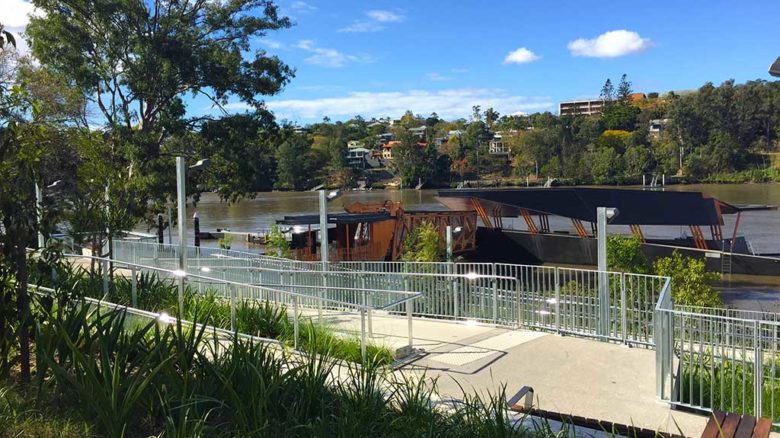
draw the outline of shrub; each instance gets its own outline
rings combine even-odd
[[[445,256],[445,252],[440,233],[436,227],[431,222],[422,222],[407,235],[404,241],[401,259],[410,262],[440,262],[444,260]]]
[[[608,265],[608,269],[615,271],[644,274],[648,274],[650,263],[644,254],[641,250],[642,241],[636,236],[627,237],[619,235],[613,234],[608,236],[607,257]]]
[[[718,279],[717,273],[707,272],[704,260],[682,256],[676,249],[671,256],[659,259],[654,264],[654,270],[657,275],[670,277],[672,294],[675,304],[689,306],[712,307],[720,307],[723,303],[719,295],[712,287],[710,283]]]

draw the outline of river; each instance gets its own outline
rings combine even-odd
[[[227,229],[238,232],[255,232],[268,229],[274,220],[286,215],[305,214],[314,214],[318,212],[318,197],[316,192],[269,192],[260,194],[254,199],[246,199],[234,204],[222,203],[216,195],[209,193],[203,194],[196,208],[189,207],[190,231],[192,226],[191,213],[197,210],[202,230]],[[740,204],[763,204],[780,206],[780,184],[703,184],[699,185],[668,185],[666,190],[683,191],[699,191],[729,203]],[[331,212],[343,211],[342,204],[356,201],[363,202],[402,201],[405,209],[447,209],[436,201],[437,190],[380,190],[367,192],[343,192],[343,196],[328,205]],[[780,211],[743,212],[738,234],[745,236],[751,243],[756,253],[780,253]],[[647,237],[676,237],[689,232],[685,227],[642,227]],[[551,220],[552,229],[572,230],[569,220]],[[729,236],[733,228],[735,215],[725,215],[724,235]],[[504,219],[505,226],[524,229],[525,225],[521,219]],[[611,231],[628,233],[628,227],[614,227]]]

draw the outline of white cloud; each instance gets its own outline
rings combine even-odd
[[[450,72],[458,74],[467,73],[469,70],[465,68],[452,68]]]
[[[373,32],[378,31],[384,29],[384,26],[372,21],[356,21],[351,24],[344,27],[338,29],[338,32],[346,32],[350,33],[355,32]]]
[[[434,81],[445,81],[453,79],[449,76],[445,76],[441,74],[436,72],[431,72],[433,73],[428,73],[426,76],[429,80]]]
[[[29,20],[28,15],[34,11],[34,6],[29,1],[23,0],[3,0],[5,4],[3,8],[2,24],[7,28],[22,30],[27,24]]]
[[[365,13],[368,17],[376,21],[385,23],[386,22],[401,22],[406,18],[402,15],[391,11],[383,10],[372,10]]]
[[[270,39],[264,39],[260,41],[260,43],[272,49],[279,49],[284,47],[284,44],[278,41]]]
[[[537,60],[541,59],[541,57],[525,47],[521,47],[517,49],[508,53],[504,60],[503,64],[524,64],[533,62]]]
[[[375,60],[370,57],[345,54],[335,49],[317,47],[313,40],[301,40],[294,46],[313,54],[304,60],[310,64],[334,68],[341,67],[350,62],[363,63],[369,63]]]
[[[342,28],[338,29],[338,32],[375,32],[385,28],[384,23],[396,23],[404,21],[406,17],[399,13],[386,10],[372,10],[365,13],[368,19],[358,20]]]
[[[616,30],[606,32],[593,39],[588,39],[580,38],[568,43],[568,48],[573,56],[582,57],[610,58],[623,56],[629,54],[642,52],[650,48],[652,44],[650,40],[646,38],[642,38],[638,33],[626,30]]]
[[[296,120],[305,119],[317,120],[325,116],[336,117],[349,117],[359,114],[365,117],[396,117],[410,109],[414,112],[424,114],[435,112],[445,118],[467,117],[471,114],[473,105],[480,105],[484,108],[492,107],[501,113],[530,112],[553,109],[553,100],[548,97],[531,97],[514,95],[500,89],[464,88],[434,91],[416,90],[389,92],[352,92],[340,97],[305,99],[292,99],[270,100],[265,103],[280,118]],[[243,102],[225,105],[230,110],[244,110],[248,108]]]
[[[291,3],[290,8],[297,11],[301,12],[305,12],[317,10],[318,9],[317,7],[303,1],[295,1]]]

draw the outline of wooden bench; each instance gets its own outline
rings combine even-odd
[[[767,418],[757,418],[752,416],[715,411],[711,414],[701,438],[767,438],[772,428],[772,421]]]
[[[669,438],[682,438],[682,436],[652,430],[634,426],[627,425],[601,420],[582,417],[581,416],[569,415],[533,408],[533,397],[534,391],[532,387],[525,386],[507,401],[510,410],[545,419],[558,421],[566,425],[586,428],[597,431],[601,431],[609,434],[626,436],[634,438],[654,438],[658,437]],[[522,406],[519,402],[523,399]]]

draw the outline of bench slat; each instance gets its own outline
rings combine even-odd
[[[733,438],[739,424],[741,420],[741,415],[737,414],[728,414],[723,422],[722,427],[722,436],[725,438]]]
[[[742,418],[737,429],[734,438],[752,438],[753,430],[756,424],[756,417],[744,415]]]
[[[759,418],[753,431],[752,437],[757,438],[768,438],[770,431],[772,427],[772,421],[767,418]]]
[[[726,416],[725,412],[719,411],[714,411],[711,415],[703,433],[702,432],[701,438],[718,438],[721,430],[723,422]]]

